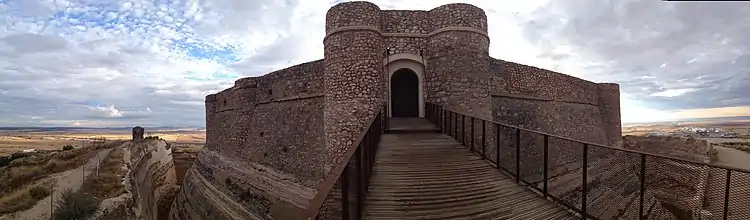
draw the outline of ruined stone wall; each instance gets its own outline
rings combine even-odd
[[[317,186],[324,177],[323,106],[323,59],[294,66],[262,76],[239,79],[232,88],[206,97],[207,125],[206,145],[188,171],[172,209],[171,219],[269,219],[271,206],[306,207]]]
[[[631,136],[627,136],[623,138],[624,141],[623,148],[646,152],[698,162],[709,162],[709,145],[707,141],[690,138],[668,137],[651,137]]]
[[[692,161],[698,163],[692,163],[651,156],[646,157],[646,189],[652,192],[662,206],[666,207],[675,216],[689,216],[701,210],[710,170],[708,166],[697,164],[710,162],[709,155],[710,147],[705,140],[701,140],[670,137],[646,137],[628,136],[623,139],[624,148]]]
[[[133,141],[128,148],[130,169],[128,180],[133,188],[133,196],[135,205],[134,209],[135,216],[142,219],[163,219],[167,217],[168,211],[162,207],[169,200],[168,196],[173,188],[176,184],[176,175],[172,158],[171,149],[164,140],[152,139],[141,139],[143,140]]]

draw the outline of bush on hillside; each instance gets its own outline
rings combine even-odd
[[[29,189],[29,195],[33,198],[37,200],[40,200],[50,195],[50,190],[44,186],[36,185]]]
[[[70,145],[66,145],[65,146],[64,145],[62,149],[63,151],[70,150],[74,149],[74,147]]]
[[[80,192],[75,192],[71,190],[67,190],[62,192],[60,200],[57,201],[57,205],[54,212],[53,216],[55,220],[87,219],[95,213],[98,207],[98,203],[96,199],[91,195]]]

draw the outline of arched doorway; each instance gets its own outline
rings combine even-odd
[[[406,68],[396,70],[391,77],[390,84],[390,93],[392,117],[419,117],[419,79],[417,75],[413,70]]]

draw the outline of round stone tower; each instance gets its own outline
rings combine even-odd
[[[143,128],[139,126],[136,126],[132,128],[132,140],[140,140],[144,139],[144,128]]]
[[[385,49],[381,32],[381,12],[378,6],[369,2],[356,1],[340,3],[329,9],[326,15],[326,36],[324,40],[324,87],[325,91],[324,124],[326,155],[325,173],[328,173],[332,167],[355,141],[357,135],[365,128],[373,115],[378,111],[382,109],[384,80],[383,73],[383,60],[385,56]]]
[[[457,3],[440,6],[429,11],[428,20],[430,32],[426,44],[425,59],[427,68],[425,72],[429,81],[427,91],[427,101],[438,103],[465,114],[487,118],[491,118],[490,97],[488,92],[490,80],[489,73],[490,64],[489,49],[489,38],[487,34],[487,18],[485,12],[480,8],[469,4]]]

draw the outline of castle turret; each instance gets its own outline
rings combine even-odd
[[[489,38],[487,34],[487,19],[483,10],[470,4],[459,3],[443,5],[429,11],[428,22],[430,31],[427,37],[425,57],[426,63],[426,69],[425,74],[428,81],[428,100],[460,113],[486,119],[491,119],[492,115],[490,91],[490,75]],[[478,146],[482,140],[479,132],[474,132],[473,142]],[[462,127],[467,127],[467,132],[472,124],[468,117]],[[482,131],[481,124],[477,123],[473,125],[476,131]],[[486,141],[492,142],[493,138],[489,137]],[[490,127],[489,132],[495,132]],[[470,138],[468,132],[466,138]]]
[[[214,126],[215,120],[215,112],[217,107],[216,104],[216,94],[210,94],[205,97],[206,125],[206,139],[211,139],[215,138],[216,134],[216,130],[214,129],[215,125]]]
[[[489,75],[490,62],[489,51],[489,38],[487,34],[487,18],[483,10],[475,6],[468,4],[459,3],[444,5],[429,11],[430,32],[427,39],[425,57],[427,69],[426,73],[428,80],[437,83],[429,83],[428,94],[428,100],[456,110],[465,114],[488,118],[491,116],[489,89],[490,80]]]
[[[231,124],[231,132],[233,139],[226,141],[234,146],[248,146],[247,140],[250,138],[258,138],[251,136],[252,133],[258,129],[253,129],[252,121],[257,117],[254,113],[255,112],[256,104],[259,100],[264,100],[258,85],[258,79],[255,77],[248,77],[236,80],[232,91],[231,106],[233,110],[234,120],[230,122]]]
[[[327,162],[324,167],[326,174],[355,141],[357,135],[365,128],[373,115],[382,108],[383,98],[383,62],[385,49],[380,29],[381,12],[378,6],[369,2],[346,2],[335,5],[326,13],[326,36],[324,40],[324,86],[325,90],[324,127]]]

